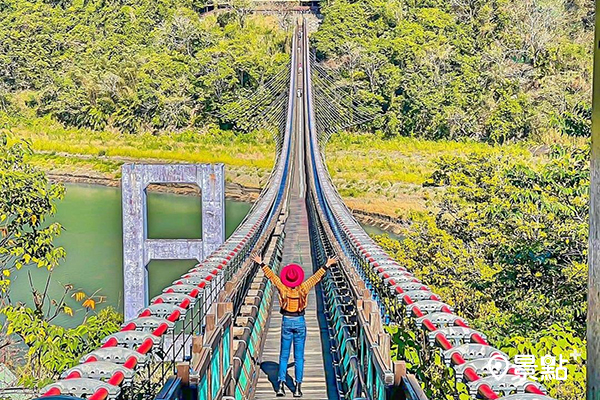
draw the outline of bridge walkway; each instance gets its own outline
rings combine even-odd
[[[314,273],[309,230],[309,222],[306,204],[307,183],[304,159],[304,140],[305,136],[304,125],[304,111],[302,102],[298,100],[294,114],[293,134],[295,137],[293,149],[292,180],[288,200],[288,215],[286,223],[286,235],[284,240],[281,265],[296,263],[303,267],[306,279]],[[305,348],[305,363],[302,387],[304,398],[314,400],[325,400],[338,398],[328,394],[328,391],[334,393],[332,386],[326,383],[335,378],[328,347],[328,336],[326,322],[318,317],[324,313],[318,311],[321,306],[313,290],[309,296],[305,317],[307,326],[307,336]],[[261,368],[254,394],[256,400],[274,399],[278,373],[282,317],[279,313],[279,298],[275,296],[267,329],[265,343],[261,356]],[[288,369],[286,397],[292,397],[294,366],[292,346]],[[325,370],[325,365],[330,365],[329,369]],[[302,91],[302,82],[298,86]]]
[[[326,376],[324,365],[324,358],[321,340],[321,328],[318,317],[316,296],[313,291],[310,295],[305,317],[307,325],[307,337],[305,349],[305,357],[304,380],[302,387],[304,398],[319,400],[328,400]],[[290,205],[286,237],[284,243],[282,265],[293,263],[302,264],[306,278],[312,274],[312,261],[310,249],[306,208],[301,199],[295,199]],[[275,399],[275,386],[277,382],[277,378],[282,317],[279,313],[279,299],[275,297],[261,358],[261,370],[255,391],[255,400]],[[286,397],[291,397],[291,389],[293,385],[294,366],[292,349],[288,370],[287,385],[289,390]]]

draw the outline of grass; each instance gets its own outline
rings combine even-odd
[[[64,173],[91,174],[108,178],[119,178],[120,167],[123,163],[136,161],[157,162],[226,163],[226,180],[246,186],[257,187],[264,185],[273,166],[275,148],[268,132],[260,132],[250,135],[238,135],[212,128],[202,131],[188,131],[177,133],[130,135],[104,131],[100,132],[84,129],[66,128],[47,117],[12,122],[11,131],[18,137],[30,140],[36,155],[30,158],[33,163],[51,172]]]
[[[19,126],[13,129],[16,135],[23,138],[31,139],[35,150],[40,151],[48,151],[95,156],[100,155],[125,158],[170,160],[185,162],[222,162],[229,165],[250,166],[271,170],[273,163],[273,146],[265,133],[254,135],[238,136],[228,132],[214,129],[201,132],[186,131],[181,133],[168,133],[159,135],[147,134],[136,135],[120,134],[105,131],[99,132],[86,129],[67,129],[47,118],[39,118],[37,123],[26,126]]]
[[[387,139],[377,135],[341,133],[332,137],[326,148],[328,168],[334,182],[348,205],[354,208],[389,215],[402,217],[411,212],[421,212],[425,210],[426,201],[435,195],[435,189],[425,189],[422,185],[434,168],[433,161],[438,157],[444,155],[463,155],[471,153],[487,154],[491,155],[500,153],[509,154],[513,157],[533,162],[533,156],[525,144],[515,145],[493,146],[478,142],[434,141],[403,137]]]
[[[18,137],[30,139],[35,152],[30,161],[46,170],[55,173],[87,175],[115,179],[120,178],[120,168],[123,163],[136,161],[167,162],[226,163],[226,181],[250,187],[263,187],[273,166],[275,147],[268,132],[239,135],[213,128],[175,133],[132,135],[104,131],[100,132],[83,129],[66,128],[47,117],[29,117],[12,121],[11,129]],[[462,155],[474,152],[492,155],[502,153],[534,163],[534,157],[526,144],[495,146],[474,142],[434,141],[402,137],[387,139],[377,135],[341,133],[332,137],[326,148],[327,166],[335,184],[350,208],[402,218],[412,212],[424,212],[429,199],[435,196],[435,190],[421,186],[433,169],[433,160],[442,155]]]
[[[105,159],[97,157],[81,158],[77,156],[67,155],[61,155],[50,153],[35,153],[30,156],[28,161],[46,171],[61,174],[59,173],[67,174],[72,173],[93,176],[113,178],[116,179],[120,177],[120,168],[123,162],[109,159]]]

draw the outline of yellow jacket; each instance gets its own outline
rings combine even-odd
[[[275,286],[278,290],[280,303],[282,311],[286,311],[290,313],[301,313],[307,306],[308,293],[324,276],[326,272],[326,268],[321,268],[308,279],[299,286],[294,288],[291,288],[283,284],[280,278],[273,272],[271,268],[265,265],[261,267],[265,275]]]

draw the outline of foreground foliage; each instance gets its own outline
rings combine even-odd
[[[588,229],[589,151],[588,146],[580,148],[553,148],[546,161],[536,167],[505,157],[482,157],[476,154],[465,157],[445,156],[437,161],[436,168],[426,183],[444,190],[440,201],[429,215],[413,217],[411,226],[405,230],[403,242],[397,242],[385,237],[378,237],[379,243],[397,259],[412,271],[477,328],[486,333],[491,341],[509,354],[558,355],[570,360],[568,384],[557,381],[543,382],[550,390],[550,395],[562,399],[575,399],[582,395],[585,385],[585,361],[586,266]],[[403,358],[423,350],[405,349],[398,343],[398,356]],[[571,359],[570,354],[575,350],[584,356],[578,360]],[[426,366],[416,358],[415,371]],[[419,336],[410,332],[397,334]]]
[[[61,298],[55,299],[49,297],[52,273],[65,256],[65,250],[52,242],[63,229],[59,223],[47,223],[47,219],[55,213],[55,203],[64,196],[64,186],[49,183],[44,173],[25,161],[25,157],[31,154],[30,143],[15,139],[8,130],[1,128],[0,133],[0,281],[0,313],[2,317],[0,328],[0,357],[8,362],[8,366],[17,370],[21,385],[30,388],[37,388],[46,384],[66,368],[72,366],[83,354],[100,345],[100,339],[119,329],[120,316],[113,309],[105,309],[95,315],[96,306],[105,300],[96,293],[89,295],[69,284],[65,285]],[[32,299],[27,305],[11,302],[11,280],[15,276],[28,281]],[[67,304],[69,296],[85,311],[84,323],[76,328],[68,329],[52,323],[59,315],[73,316],[78,310]],[[48,271],[43,287],[35,287],[30,272],[30,268],[43,268]]]
[[[46,218],[55,212],[55,202],[64,196],[64,188],[60,185],[49,185],[43,172],[24,162],[24,158],[31,153],[30,143],[23,141],[15,141],[4,128],[0,126],[0,289],[0,306],[7,306],[11,275],[28,265],[52,270],[65,255],[64,248],[53,246],[53,239],[60,234],[62,227],[59,223],[45,224]]]
[[[586,386],[586,350],[585,341],[578,337],[570,329],[553,324],[550,328],[537,332],[535,338],[520,336],[507,337],[492,344],[507,354],[511,360],[517,355],[534,355],[536,364],[535,373],[531,378],[543,384],[548,390],[551,397],[561,400],[578,400],[584,397]],[[424,331],[417,331],[413,321],[406,318],[397,325],[388,327],[388,331],[392,337],[392,359],[404,360],[409,371],[416,375],[429,399],[452,399],[468,400],[472,398],[465,384],[457,380],[454,370],[446,365],[439,350],[427,345]],[[557,380],[545,380],[540,373],[540,360],[546,356],[561,357],[566,361],[567,379],[563,381]],[[575,359],[573,353],[578,353]]]
[[[122,316],[113,309],[109,307],[102,310],[96,315],[92,315],[76,328],[67,328],[53,324],[36,314],[34,310],[23,306],[10,307],[4,308],[3,313],[7,319],[7,335],[18,335],[28,347],[25,364],[19,370],[20,382],[23,386],[33,388],[40,388],[58,378],[61,372],[77,364],[81,356],[99,347],[103,338],[119,330]]]

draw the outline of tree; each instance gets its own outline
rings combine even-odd
[[[495,305],[501,310],[513,314],[504,326],[495,326],[507,334],[512,328],[524,333],[555,322],[572,326],[579,334],[585,330],[585,286],[588,226],[589,150],[588,146],[574,149],[555,147],[542,167],[536,168],[505,157],[491,159],[486,155],[472,155],[467,158],[451,157],[440,159],[429,183],[446,189],[435,217],[437,226],[470,248],[476,249],[496,271],[492,285],[485,288],[495,299]]]
[[[535,0],[527,0],[514,5],[513,9],[516,23],[514,29],[520,32],[522,49],[517,47],[515,56],[521,59],[529,60],[533,66],[537,66],[541,58],[548,49],[551,42],[556,40],[558,33],[558,29],[562,24],[562,14],[560,9],[562,6],[562,2],[555,3],[551,1]]]
[[[371,92],[375,92],[376,88],[376,80],[379,73],[382,68],[386,63],[386,59],[381,54],[369,51],[363,51],[360,56],[360,64],[366,75],[367,75]]]
[[[26,163],[24,157],[32,152],[28,142],[11,138],[6,130],[0,130],[0,287],[0,306],[8,305],[10,298],[9,286],[11,275],[27,266],[34,266],[52,271],[65,255],[64,249],[53,244],[53,239],[61,233],[62,226],[56,222],[46,225],[45,220],[55,212],[55,202],[64,196],[64,187],[56,184],[49,185],[44,173]],[[36,312],[40,314],[43,298],[36,300]]]
[[[76,364],[81,356],[99,347],[103,338],[119,330],[123,317],[111,308],[107,308],[88,318],[76,328],[67,328],[52,324],[37,315],[34,310],[24,306],[11,306],[4,309],[3,313],[7,319],[7,334],[19,336],[28,348],[25,364],[19,368],[20,382],[24,387],[39,389],[59,377],[60,373]]]
[[[49,184],[44,173],[27,163],[25,159],[32,152],[29,143],[23,140],[14,139],[7,130],[0,130],[0,311],[5,318],[0,329],[0,358],[15,363],[23,342],[27,347],[25,367],[20,366],[20,382],[27,387],[42,386],[67,367],[72,366],[82,354],[98,346],[103,337],[119,329],[120,316],[112,309],[103,310],[97,315],[93,315],[97,305],[103,302],[104,298],[96,293],[88,296],[81,290],[66,284],[61,299],[51,299],[48,294],[52,273],[65,254],[64,248],[53,245],[53,240],[62,232],[62,227],[58,222],[47,223],[47,218],[55,213],[55,202],[64,196],[63,185]],[[32,307],[11,302],[10,293],[10,279],[17,274],[28,274],[32,299]],[[84,322],[76,328],[70,329],[51,324],[59,314],[73,315],[76,310],[66,304],[66,299],[69,295],[79,302],[85,311]],[[43,268],[48,270],[47,278],[43,288],[35,287],[31,278],[29,268]]]
[[[164,21],[160,29],[160,42],[170,49],[179,51],[189,56],[193,56],[198,49],[207,45],[210,39],[207,34],[200,29],[198,16],[194,11],[183,9],[179,9],[172,18]]]

